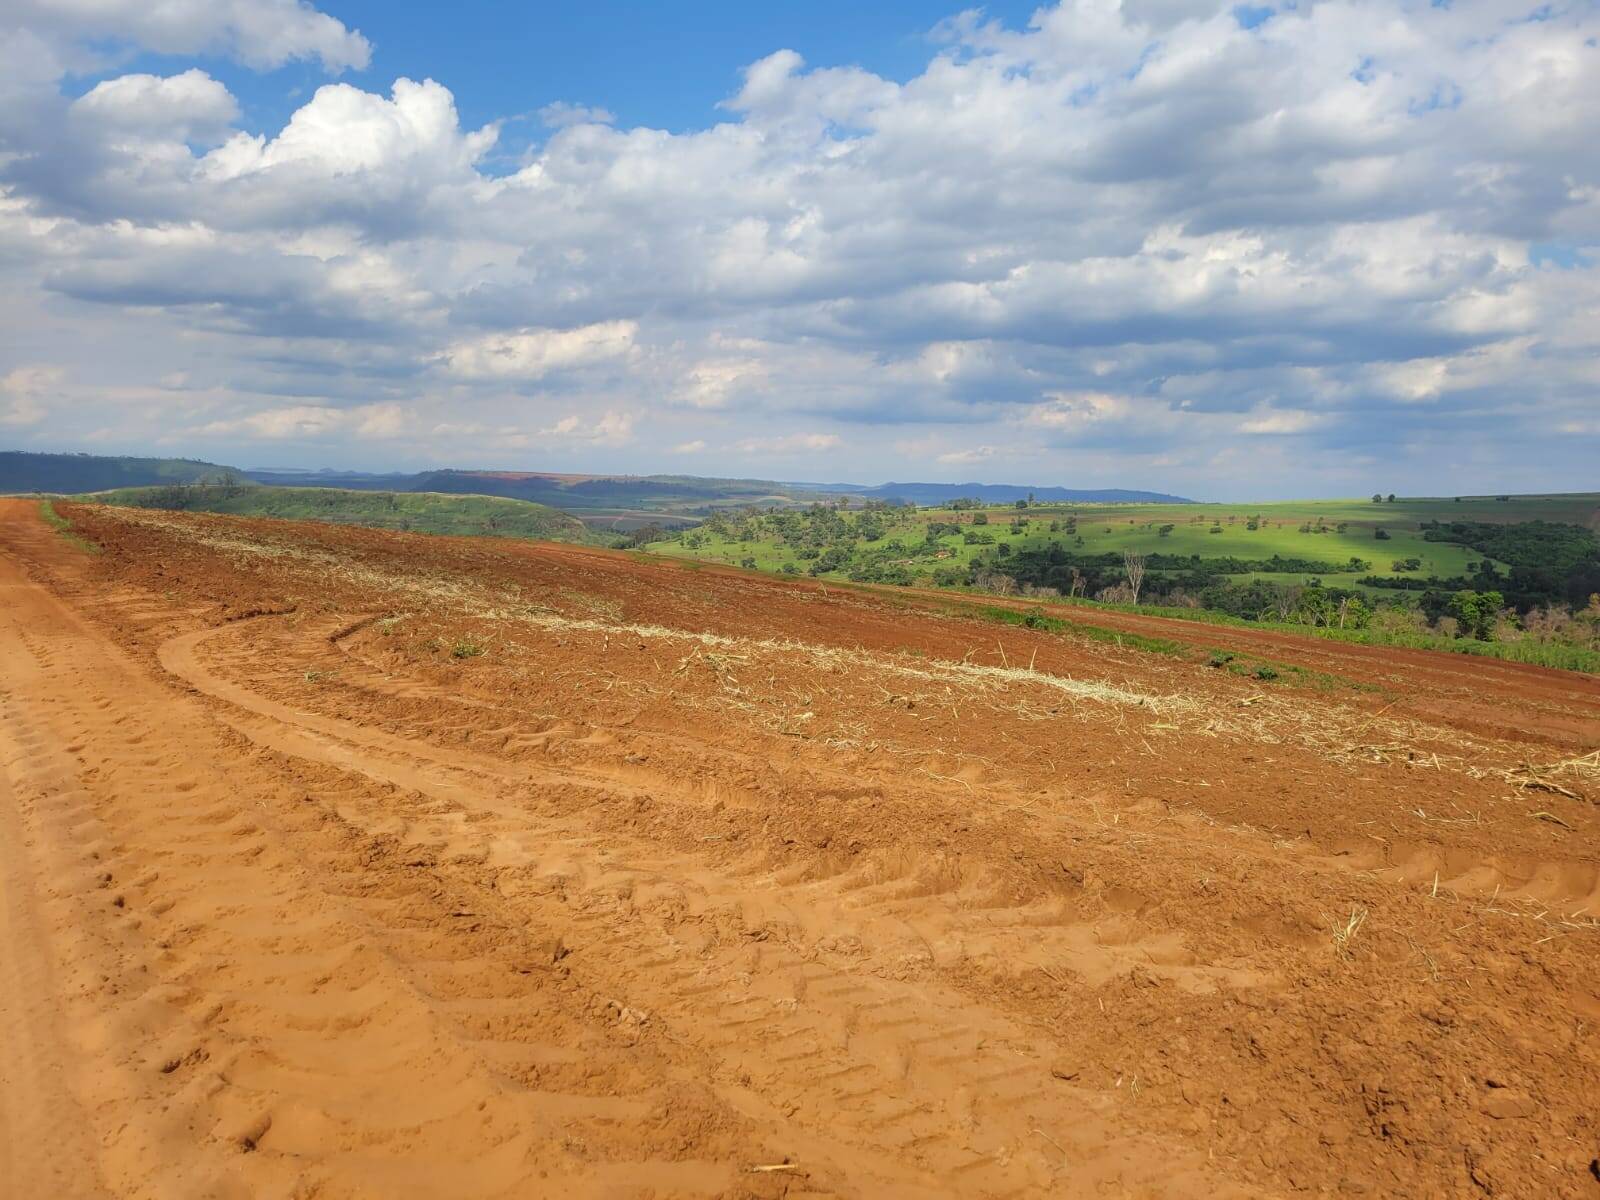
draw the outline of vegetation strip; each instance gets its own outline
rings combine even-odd
[[[101,554],[101,548],[74,532],[72,523],[56,511],[51,500],[45,499],[40,501],[41,516],[66,542],[87,553],[94,554]]]
[[[1377,687],[1334,674],[1210,647],[1198,647],[1163,638],[1153,637],[1052,617],[1039,610],[1024,610],[987,606],[975,610],[977,616],[1005,624],[1080,637],[1144,652],[1196,661],[1206,661],[1207,665],[1268,683],[1284,678],[1320,688],[1341,687],[1362,691],[1380,691]]]

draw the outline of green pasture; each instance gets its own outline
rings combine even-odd
[[[1233,577],[1297,583],[1314,574],[1330,585],[1352,586],[1363,575],[1447,578],[1466,574],[1484,556],[1464,546],[1423,539],[1422,523],[1453,520],[1515,522],[1538,520],[1600,526],[1600,494],[1551,496],[1413,498],[1375,504],[1370,498],[1255,504],[1133,505],[1038,505],[1020,510],[1012,506],[978,509],[929,508],[882,513],[883,537],[856,542],[857,553],[872,554],[898,541],[906,547],[908,567],[925,575],[938,566],[963,565],[1003,544],[1015,550],[1041,548],[1056,543],[1072,555],[1136,552],[1214,558],[1270,559],[1273,555],[1345,566],[1352,557],[1370,564],[1370,569],[1258,573]],[[778,538],[769,521],[759,521],[755,540],[743,541],[702,529],[687,537],[651,544],[651,552],[777,571],[790,562],[803,572],[810,565]],[[922,543],[930,521],[979,529],[994,538],[994,545],[967,545],[959,532],[941,537],[942,559],[911,552]],[[1393,563],[1412,558],[1421,560],[1418,570],[1395,572]],[[973,526],[974,515],[987,513],[987,526]]]

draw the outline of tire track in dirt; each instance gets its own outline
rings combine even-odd
[[[648,802],[651,790],[561,769],[518,766],[465,750],[445,749],[292,707],[257,693],[234,677],[252,662],[253,638],[264,620],[181,635],[160,647],[161,665],[196,689],[233,707],[221,718],[260,747],[391,783],[416,798],[408,806],[351,802],[338,811],[353,827],[394,831],[408,853],[425,849],[481,883],[480,892],[537,924],[562,929],[587,982],[617,996],[605,1005],[617,1021],[689,1046],[722,1100],[756,1124],[781,1132],[790,1155],[843,1195],[1092,1195],[1106,1186],[1155,1195],[1228,1194],[1196,1157],[1113,1130],[1105,1100],[1052,1078],[1050,1043],[1001,1014],[921,978],[894,978],[893,960],[931,964],[934,954],[913,921],[894,916],[896,906],[945,887],[841,875],[783,883],[754,862],[734,872],[595,829],[584,813],[596,806]],[[989,908],[980,923],[999,927],[1031,915]],[[327,635],[313,627],[301,636],[326,643]],[[818,954],[819,941],[841,951]]]
[[[58,990],[49,956],[49,937],[39,898],[45,894],[26,859],[20,801],[10,777],[27,773],[21,764],[39,748],[31,739],[19,743],[11,714],[11,695],[0,696],[0,947],[0,1026],[6,1030],[6,1049],[0,1056],[0,1193],[7,1196],[48,1195],[65,1200],[97,1200],[108,1195],[86,1132],[88,1122],[68,1081],[68,1065],[62,1052],[63,1026],[54,1002]]]
[[[51,987],[18,955],[4,977],[8,1016],[28,989],[40,986],[44,1005],[63,1004],[75,1102],[42,1083],[64,1065],[15,1053],[7,1070],[6,1164],[18,1196],[75,1195],[51,1173],[61,1163],[96,1195],[86,1164],[99,1163],[111,1194],[388,1196],[525,1195],[531,1179],[548,1176],[576,1194],[602,1195],[631,1178],[683,1195],[724,1192],[747,1139],[734,1138],[721,1162],[696,1161],[676,1147],[692,1140],[707,1107],[623,1063],[608,1030],[567,1011],[553,975],[507,968],[508,953],[530,963],[537,930],[460,937],[461,899],[442,883],[429,885],[301,789],[305,781],[251,761],[248,745],[218,743],[203,715],[155,684],[40,590],[23,585],[2,561],[6,584],[3,742],[22,839],[8,839],[8,856],[30,841],[30,871],[7,870],[8,881],[53,869],[74,910],[49,921],[48,941],[71,981]],[[440,971],[491,977],[496,1019],[471,1030],[441,999]],[[520,1058],[572,1059],[585,1061],[547,1087],[520,1080],[507,1063]],[[27,1025],[36,1057],[57,1042],[37,1018]],[[320,779],[337,805],[343,776]],[[28,1146],[41,1121],[61,1131]],[[344,802],[371,791],[345,779]],[[26,1123],[15,1119],[18,1098],[34,1112]],[[665,1131],[646,1137],[636,1127],[651,1120]]]

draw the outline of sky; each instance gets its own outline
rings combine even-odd
[[[0,0],[0,448],[179,455],[239,465],[405,470],[439,466],[714,475],[824,481],[944,480],[1149,489],[1219,499],[1600,489],[1600,3],[1313,1],[1257,6],[1170,0],[1077,0],[1055,6],[920,3],[502,5],[232,0]]]

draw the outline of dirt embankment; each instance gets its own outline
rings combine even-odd
[[[0,1017],[28,1034],[0,1068],[0,1183],[19,1195],[615,1196],[1600,1195],[1597,943],[1600,764],[1573,743],[1600,717],[1585,683],[1289,638],[1251,651],[1385,688],[1304,688],[1237,678],[1201,665],[947,614],[938,604],[654,563],[603,552],[84,507],[64,509],[101,555],[80,554],[18,503],[0,502],[0,810],[8,964],[0,974]],[[1445,692],[1473,688],[1506,716],[1487,723]]]

